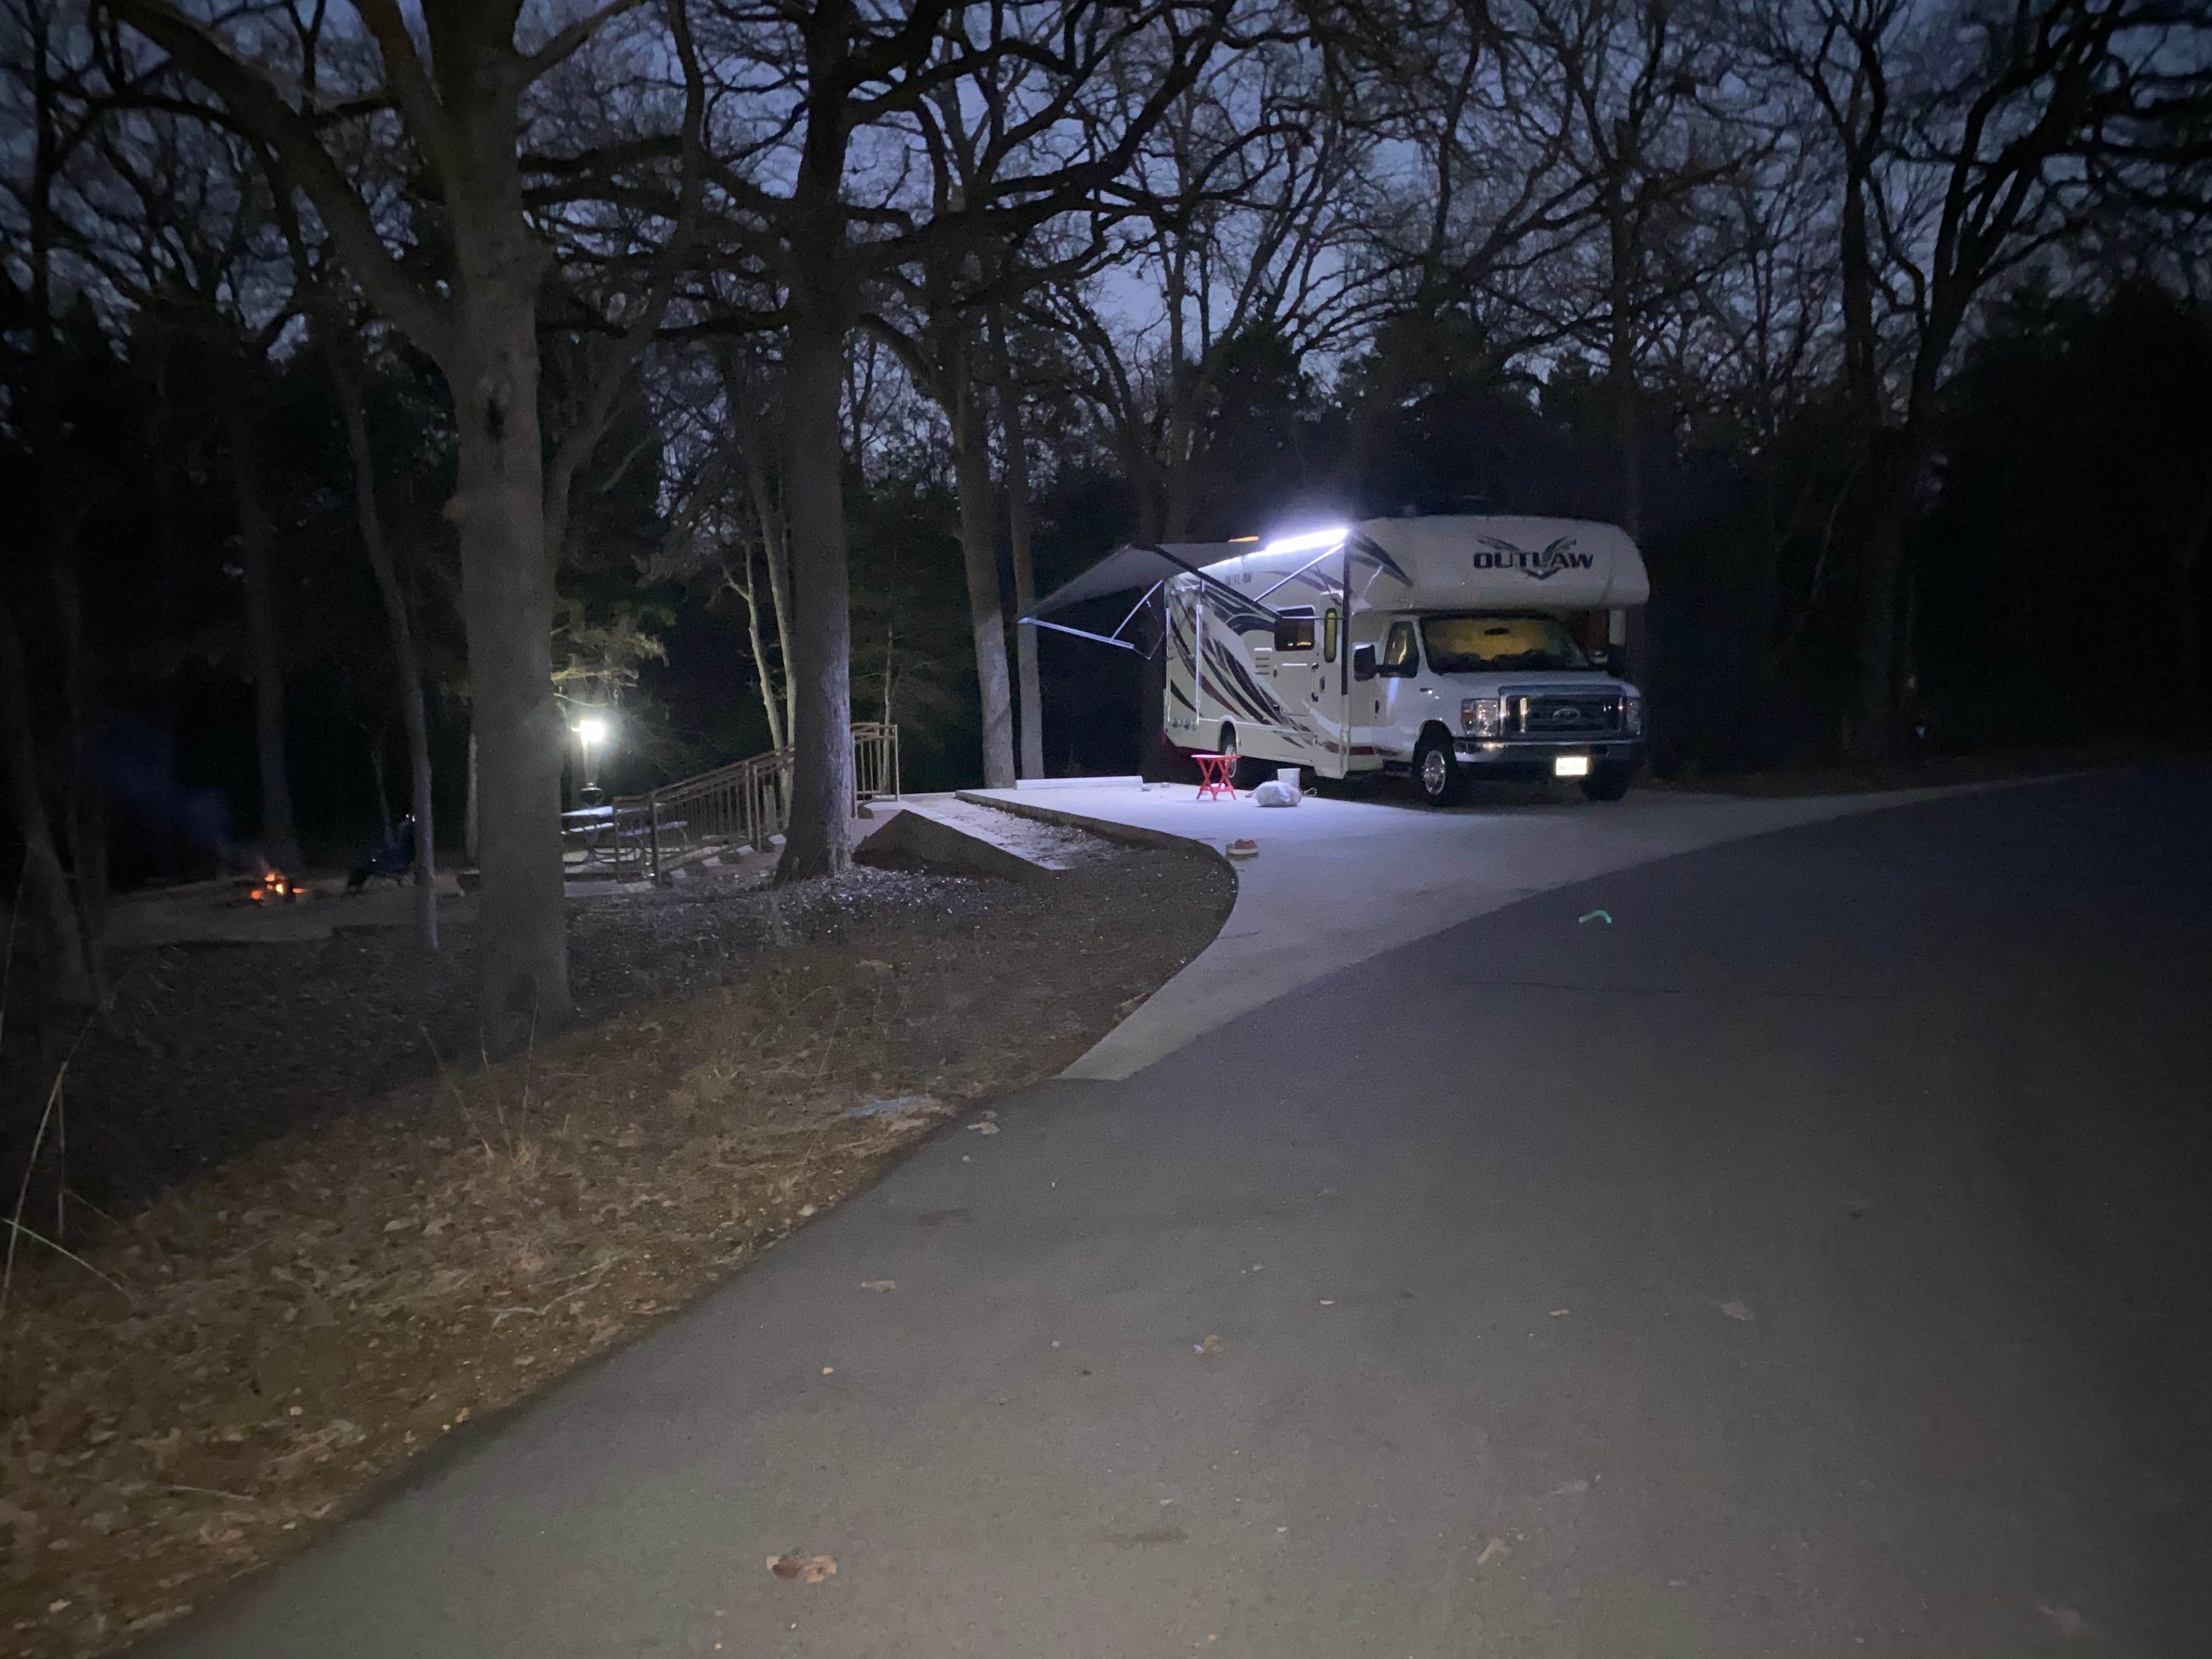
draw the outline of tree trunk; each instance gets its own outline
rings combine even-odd
[[[2179,531],[2160,515],[2172,545],[2177,635],[2177,664],[2185,712],[2185,731],[2194,736],[2203,726],[2204,705],[2199,684],[2200,645],[2198,619],[2199,570],[2207,540],[2212,538],[2212,452],[2203,457],[2208,471],[2198,485],[2197,507]]]
[[[1165,733],[1167,653],[1165,644],[1170,623],[1167,595],[1164,586],[1146,602],[1136,639],[1144,654],[1139,659],[1139,697],[1136,750],[1139,772],[1148,781],[1165,781],[1176,775],[1178,760]],[[1193,740],[1202,747],[1206,740],[1200,737]]]
[[[886,726],[893,725],[895,719],[894,693],[896,680],[896,621],[887,617],[884,648],[884,664],[881,678],[881,723]]]
[[[413,637],[410,609],[392,557],[376,495],[374,465],[359,384],[333,355],[331,372],[339,398],[351,461],[358,532],[381,598],[410,761],[410,809],[416,823],[415,880],[418,935],[425,951],[438,951],[433,781],[423,678]],[[380,803],[383,800],[380,751],[378,759]]]
[[[1625,205],[1615,200],[1607,217],[1610,252],[1608,374],[1613,401],[1620,467],[1621,507],[1620,525],[1632,541],[1640,541],[1643,478],[1631,285],[1636,252]]]
[[[989,450],[988,403],[966,349],[954,356],[951,406],[960,531],[981,702],[984,787],[1006,789],[1016,782],[1012,698],[1006,650],[1004,605],[998,566]]]
[[[27,670],[19,635],[0,595],[0,758],[7,773],[11,814],[26,855],[22,887],[42,924],[47,954],[45,975],[47,994],[64,1005],[82,1007],[95,1005],[96,994],[70,893],[69,878],[57,847],[40,786]]]
[[[554,617],[553,561],[544,537],[544,465],[538,416],[535,289],[541,261],[519,218],[506,234],[460,238],[459,312],[450,380],[459,440],[459,481],[448,513],[458,521],[465,619],[477,760],[481,883],[477,950],[479,1030],[486,1052],[499,1056],[523,1048],[538,1030],[556,1029],[570,1018],[559,817],[564,735],[551,678],[550,641]],[[480,222],[505,216],[495,207],[477,216]]]
[[[2197,559],[2190,556],[2179,562],[2176,571],[2178,647],[2178,672],[2183,694],[2186,733],[2196,735],[2203,726],[2203,702],[2199,686],[2199,647],[2197,609]]]
[[[1194,507],[1194,466],[1179,459],[1170,460],[1164,470],[1160,511],[1163,541],[1178,542],[1189,539]]]
[[[1905,527],[1912,498],[1916,459],[1911,441],[1902,434],[1888,433],[1877,439],[1889,453],[1884,456],[1864,535],[1862,573],[1860,647],[1853,710],[1854,744],[1860,758],[1877,763],[1887,758],[1893,745],[1897,686],[1898,633]]]
[[[300,859],[285,756],[283,639],[275,593],[275,535],[263,494],[260,443],[250,387],[241,387],[234,405],[230,424],[232,468],[246,593],[249,646],[255,690],[257,753],[261,795],[260,837],[264,855],[282,870],[295,871]]]
[[[1026,613],[1036,599],[1031,528],[1030,489],[1019,390],[1012,374],[1002,325],[994,319],[993,341],[1000,426],[1006,454],[1005,471],[1008,538],[1013,573],[1017,615]],[[1046,775],[1036,629],[1015,625],[1019,728],[1019,771],[1024,778],[1040,778]]]
[[[76,915],[88,975],[95,1004],[105,1012],[112,1000],[106,969],[105,936],[109,891],[109,851],[105,783],[98,764],[101,727],[98,670],[86,628],[76,545],[71,542],[56,553],[52,575],[64,660],[70,768],[68,806],[70,864],[74,880]]]
[[[1138,671],[1139,692],[1134,744],[1139,774],[1148,781],[1170,781],[1191,763],[1182,761],[1165,732],[1169,605],[1164,587],[1145,602],[1134,638],[1141,653]],[[1148,454],[1131,435],[1121,444],[1125,466],[1135,486],[1139,542],[1147,545],[1167,540],[1166,491]]]
[[[389,842],[392,829],[385,763],[385,746],[388,733],[388,726],[373,732],[363,721],[360,726],[368,741],[366,745],[372,778],[372,788],[378,817],[380,842]]]
[[[852,861],[853,759],[850,726],[849,576],[843,503],[842,395],[844,371],[843,331],[803,316],[793,324],[788,342],[788,451],[786,474],[793,631],[785,637],[787,676],[794,693],[793,743],[795,752],[789,825],[775,879],[780,883],[844,872]]]
[[[776,748],[785,747],[796,726],[796,690],[791,664],[792,618],[787,534],[781,533],[765,470],[756,450],[749,444],[746,452],[748,484],[761,537],[776,638],[784,663],[782,718],[780,727],[771,713],[771,726]],[[772,684],[766,657],[756,657],[762,667],[764,696]]]
[[[751,548],[748,544],[744,550],[745,579],[742,585],[725,574],[726,584],[738,595],[745,607],[749,645],[756,667],[771,750],[781,750],[787,744],[783,706],[767,653],[757,581],[753,573]]]
[[[1641,545],[1644,480],[1632,283],[1638,252],[1626,208],[1615,197],[1607,219],[1610,252],[1608,374],[1613,400],[1620,468],[1621,526],[1631,540]],[[1624,672],[1649,683],[1647,611],[1640,606],[1631,609],[1626,617]]]
[[[472,868],[478,864],[480,842],[479,830],[477,744],[471,708],[471,725],[466,744],[464,816],[464,861]]]
[[[152,363],[153,405],[148,436],[149,460],[155,486],[157,639],[155,687],[155,724],[161,739],[163,811],[155,832],[161,872],[172,881],[181,881],[192,853],[185,827],[181,781],[178,773],[180,667],[185,653],[179,577],[184,562],[179,547],[179,512],[176,482],[180,463],[171,387],[172,361],[166,347]]]

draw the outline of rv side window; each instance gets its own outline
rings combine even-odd
[[[1309,652],[1314,648],[1316,624],[1311,611],[1302,613],[1286,612],[1279,616],[1274,623],[1273,646],[1278,652]]]
[[[1414,625],[1411,620],[1401,619],[1393,623],[1389,631],[1382,656],[1381,672],[1411,677],[1419,672],[1419,659]]]
[[[1337,655],[1340,612],[1332,607],[1325,612],[1323,621],[1322,644],[1322,659],[1325,664],[1334,664]]]

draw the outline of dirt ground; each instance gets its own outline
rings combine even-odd
[[[1023,884],[915,868],[875,868],[774,894],[732,881],[579,902],[571,939],[582,1026],[500,1066],[465,1065],[469,940],[425,969],[404,931],[301,945],[161,951],[128,983],[117,1031],[80,1049],[67,1095],[72,1192],[99,1184],[110,1218],[69,1212],[70,1260],[18,1231],[0,1313],[0,1653],[82,1656],[125,1645],[290,1550],[427,1447],[653,1322],[875,1177],[890,1156],[940,1121],[1063,1068],[1213,938],[1233,899],[1233,877],[1208,855],[1122,848],[1086,837],[1071,870]],[[50,1233],[55,1217],[33,1209],[21,1224]]]

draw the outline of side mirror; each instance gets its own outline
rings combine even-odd
[[[1358,681],[1369,681],[1377,677],[1378,672],[1376,647],[1371,644],[1359,644],[1352,648],[1352,664],[1353,678]]]

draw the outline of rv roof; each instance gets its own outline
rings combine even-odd
[[[1618,526],[1593,521],[1528,517],[1457,515],[1369,520],[1344,528],[1352,541],[1352,586],[1359,608],[1531,607],[1553,611],[1638,606],[1649,599],[1649,580],[1636,546]],[[1241,598],[1253,599],[1255,581],[1304,572],[1300,586],[1335,592],[1343,570],[1329,555],[1343,540],[1325,527],[1285,535],[1256,545],[1253,542],[1186,543],[1121,549],[1034,605],[1024,614],[1036,618],[1093,598],[1142,589],[1161,580],[1197,574],[1220,584],[1236,583]],[[1295,603],[1305,596],[1285,587],[1280,603]]]
[[[1361,608],[1534,607],[1552,611],[1633,606],[1649,599],[1649,580],[1637,548],[1618,526],[1591,521],[1526,517],[1456,515],[1446,517],[1375,519],[1349,526],[1353,596]],[[1322,532],[1277,538],[1257,549],[1217,544],[1219,556],[1205,563],[1206,574],[1244,587],[1304,572],[1302,586],[1338,586],[1340,568],[1330,555],[1342,542]],[[1177,549],[1188,560],[1198,550]]]

